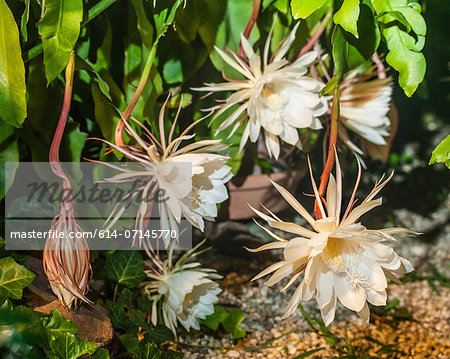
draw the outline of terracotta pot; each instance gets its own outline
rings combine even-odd
[[[295,193],[299,182],[306,175],[306,168],[302,170],[291,170],[277,173],[254,175],[233,178],[227,185],[229,193],[229,199],[221,206],[218,218],[234,220],[248,219],[255,217],[255,213],[250,209],[249,204],[253,207],[264,212],[265,211],[261,204],[262,204],[273,212],[277,213],[287,208],[288,204],[270,182],[269,178],[287,189],[290,193]]]

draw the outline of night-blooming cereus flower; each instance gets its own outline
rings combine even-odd
[[[289,276],[290,280],[282,290],[288,289],[303,273],[303,278],[294,293],[283,318],[290,316],[295,310],[300,302],[309,300],[315,295],[324,322],[327,326],[334,318],[337,299],[346,307],[356,312],[363,320],[368,321],[370,314],[367,302],[376,305],[384,305],[386,301],[387,278],[397,281],[399,277],[413,269],[409,261],[398,256],[392,248],[380,242],[385,241],[396,241],[392,235],[409,235],[414,233],[404,228],[391,228],[376,230],[367,229],[359,221],[360,217],[382,203],[381,198],[373,199],[393,175],[381,183],[377,183],[374,188],[359,206],[355,207],[355,197],[361,174],[360,165],[358,178],[348,205],[341,217],[342,189],[342,178],[340,166],[336,155],[336,179],[330,174],[325,201],[320,198],[311,172],[312,185],[321,213],[321,219],[315,220],[297,200],[282,187],[274,183],[275,187],[297,212],[308,222],[312,229],[308,229],[293,223],[284,222],[273,214],[267,215],[255,210],[271,227],[298,235],[294,239],[286,240],[267,230],[277,240],[252,251],[282,248],[284,260],[270,266],[255,277],[257,279],[274,272],[266,284],[270,286]]]
[[[368,76],[358,75],[354,75],[345,79],[341,87],[340,104],[340,115],[341,123],[345,126],[340,128],[340,135],[344,142],[348,144],[351,149],[362,155],[361,149],[356,146],[350,139],[348,134],[346,128],[362,137],[363,145],[368,143],[369,153],[370,154],[370,148],[377,147],[384,147],[387,145],[386,138],[390,136],[389,130],[391,122],[388,116],[391,101],[392,89],[392,82],[391,78],[381,79],[367,79]]]
[[[138,135],[132,127],[125,121],[127,131],[136,141],[137,145],[121,147],[106,141],[109,145],[120,152],[128,159],[135,162],[139,165],[139,170],[131,170],[108,164],[122,172],[107,181],[138,181],[144,183],[131,196],[141,193],[143,199],[140,204],[136,218],[136,227],[141,230],[145,229],[146,221],[151,214],[154,203],[151,196],[147,196],[151,191],[164,190],[163,200],[157,201],[158,211],[161,221],[161,229],[176,229],[183,216],[193,225],[201,230],[204,230],[204,219],[213,220],[217,215],[217,204],[226,200],[228,196],[225,184],[232,176],[231,167],[225,164],[229,157],[215,153],[227,149],[227,145],[220,144],[220,140],[204,140],[188,144],[183,147],[180,146],[183,141],[191,139],[195,136],[187,134],[192,127],[200,121],[195,122],[184,131],[178,138],[172,139],[173,134],[176,123],[176,118],[167,140],[164,130],[164,111],[167,101],[160,111],[159,125],[160,141],[141,124],[147,140]],[[127,205],[124,200],[120,210],[117,205],[110,217],[109,227],[113,225],[120,217]]]
[[[146,284],[144,288],[152,304],[153,302],[151,319],[153,324],[156,325],[158,321],[158,306],[161,306],[162,319],[165,325],[176,335],[176,330],[179,321],[188,332],[192,328],[196,330],[200,329],[198,319],[204,319],[208,316],[214,313],[214,305],[218,300],[218,295],[222,291],[215,280],[222,277],[213,270],[200,267],[200,263],[196,262],[189,262],[192,257],[196,255],[195,250],[200,246],[198,245],[179,259],[173,267],[171,264],[171,257],[163,263],[156,266],[146,272],[151,281]]]
[[[203,87],[195,89],[208,92],[229,91],[234,92],[224,103],[213,108],[217,110],[214,119],[235,105],[240,105],[218,128],[218,132],[234,124],[230,136],[236,131],[240,124],[244,124],[245,128],[240,143],[241,151],[249,137],[252,142],[256,142],[262,128],[268,153],[277,159],[280,153],[279,139],[289,144],[301,147],[298,131],[299,128],[307,128],[318,129],[322,127],[318,117],[324,114],[328,108],[327,101],[319,96],[319,92],[324,87],[323,83],[306,75],[308,68],[317,58],[317,53],[313,51],[305,54],[291,64],[284,57],[295,39],[298,23],[269,61],[268,55],[270,46],[271,34],[267,38],[262,58],[255,53],[248,40],[242,34],[240,39],[247,59],[241,59],[236,53],[231,53],[234,59],[218,48],[216,50],[224,61],[244,76],[242,80],[229,79],[224,83],[208,83]]]
[[[69,309],[80,300],[87,303],[91,303],[85,296],[89,289],[88,284],[90,264],[90,254],[83,230],[79,225],[71,203],[62,203],[60,206],[60,212],[53,220],[46,243],[43,254],[43,267],[53,291],[61,303]]]

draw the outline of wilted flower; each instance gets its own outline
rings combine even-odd
[[[164,105],[160,112],[159,127],[161,138],[159,142],[140,122],[150,143],[145,140],[135,132],[133,128],[125,121],[127,131],[136,140],[137,145],[121,147],[105,141],[115,149],[122,153],[126,158],[139,164],[142,169],[137,171],[132,171],[109,164],[109,166],[124,172],[109,179],[107,181],[140,180],[145,180],[145,184],[132,194],[136,195],[140,190],[146,197],[148,191],[164,190],[165,194],[164,200],[157,203],[160,216],[162,229],[174,229],[183,217],[199,229],[204,230],[204,219],[213,220],[217,215],[217,204],[226,200],[228,196],[225,184],[232,176],[231,167],[225,164],[229,157],[214,153],[226,149],[227,145],[220,144],[220,140],[203,140],[180,147],[182,141],[192,139],[195,135],[186,135],[189,131],[198,121],[189,126],[178,138],[172,140],[176,118],[166,142],[164,128]],[[151,213],[153,201],[144,199],[141,203],[136,218],[136,224],[139,229],[144,229],[145,221]],[[126,204],[118,211],[114,210],[109,218],[113,218],[110,227],[118,220]]]
[[[214,280],[222,277],[213,270],[200,267],[200,263],[196,262],[188,263],[190,259],[198,254],[194,251],[203,243],[201,243],[181,257],[173,267],[171,264],[171,252],[168,260],[167,260],[157,268],[152,267],[152,269],[146,271],[147,275],[152,281],[145,285],[145,290],[150,299],[153,303],[151,319],[153,324],[156,325],[158,321],[158,311],[157,306],[161,305],[162,317],[165,325],[176,335],[176,330],[177,324],[179,321],[188,332],[192,328],[200,330],[198,319],[204,319],[209,315],[214,314],[214,305],[218,300],[218,294],[222,291],[219,286]]]
[[[84,237],[84,232],[78,223],[71,204],[65,203],[60,204],[60,212],[53,220],[46,243],[43,254],[43,266],[52,289],[62,304],[70,309],[79,300],[89,303],[90,302],[85,296],[89,289],[88,283],[90,264],[90,255],[88,245]]]
[[[242,74],[246,79],[240,80],[225,78],[228,82],[216,84],[211,82],[196,90],[213,92],[224,91],[236,91],[223,104],[213,107],[218,110],[214,118],[220,115],[235,105],[241,104],[216,130],[221,131],[233,124],[232,135],[242,122],[246,125],[240,144],[241,151],[250,136],[251,142],[256,142],[262,127],[268,152],[277,159],[280,152],[279,138],[289,144],[301,147],[297,128],[307,128],[318,129],[322,127],[317,117],[325,113],[328,107],[325,98],[319,98],[319,91],[324,87],[323,83],[307,76],[308,67],[317,57],[317,53],[313,51],[305,54],[291,64],[284,57],[295,39],[295,34],[298,27],[298,23],[286,40],[280,45],[278,50],[269,61],[268,55],[271,37],[271,32],[266,41],[262,58],[256,54],[248,40],[241,34],[241,42],[247,59],[241,59],[237,54],[230,52],[234,59],[218,48],[216,50],[226,63]]]
[[[293,223],[284,222],[273,214],[267,215],[255,210],[271,227],[298,235],[299,236],[291,240],[286,240],[267,230],[277,240],[252,251],[283,248],[284,260],[270,266],[255,277],[257,279],[275,271],[266,284],[270,286],[291,275],[293,276],[282,290],[288,289],[303,273],[303,279],[292,297],[283,318],[290,316],[295,310],[300,302],[310,300],[316,293],[316,299],[324,321],[327,326],[334,318],[337,298],[346,307],[356,312],[363,320],[368,321],[370,314],[367,302],[376,305],[384,305],[386,301],[387,278],[397,281],[400,276],[413,270],[409,261],[398,256],[391,248],[379,242],[386,241],[395,241],[393,234],[406,235],[414,233],[404,228],[391,228],[376,230],[369,230],[357,221],[361,216],[382,203],[381,198],[373,199],[390,179],[392,175],[382,183],[377,183],[374,188],[358,207],[352,208],[356,202],[355,197],[361,174],[361,167],[359,166],[358,178],[348,205],[341,218],[342,187],[341,169],[336,155],[336,179],[330,174],[325,201],[320,198],[311,172],[312,185],[322,218],[315,220],[297,200],[281,186],[273,184],[285,199],[311,226],[312,230]]]
[[[388,115],[390,107],[392,91],[391,78],[381,79],[368,79],[367,76],[357,75],[353,75],[345,79],[341,87],[340,106],[340,115],[341,123],[346,127],[340,129],[340,137],[356,152],[362,155],[362,152],[350,139],[345,128],[349,129],[362,137],[363,143],[367,142],[373,146],[383,147],[387,145],[386,138],[389,137],[389,130],[391,123]]]

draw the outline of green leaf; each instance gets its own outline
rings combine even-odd
[[[23,266],[18,264],[10,257],[0,259],[0,299],[1,303],[5,298],[17,299],[21,299],[23,289],[33,282],[36,276],[35,274]]]
[[[0,96],[0,118],[9,124],[19,128],[26,117],[26,104],[25,95],[26,91],[25,80],[25,69],[21,54],[21,52],[18,28],[12,13],[4,0],[0,0]]]
[[[175,18],[177,8],[185,1],[183,0],[171,0],[169,1],[160,1],[156,2],[153,12],[154,21],[156,26],[157,38],[158,39],[165,34],[169,27],[173,22]]]
[[[294,359],[303,359],[308,357],[314,354],[315,353],[325,349],[326,348],[319,348],[311,350],[310,350],[301,354],[300,355],[295,357]]]
[[[144,271],[144,263],[138,251],[118,251],[116,252],[107,254],[105,268],[107,274],[109,278],[120,284],[127,286],[131,288],[138,287],[142,280],[146,278],[146,275]]]
[[[11,186],[14,181],[15,173],[19,165],[19,148],[17,142],[17,137],[15,134],[14,128],[9,125],[0,122],[0,200],[4,197],[6,193]],[[8,175],[6,176],[5,170],[6,172],[5,163],[7,162],[11,162],[8,166]]]
[[[56,354],[56,357],[60,359],[75,359],[87,354],[94,354],[98,347],[98,345],[84,340],[79,339],[74,335],[70,333],[65,333],[59,336],[54,340],[50,341],[50,347],[54,354]]]
[[[433,150],[429,163],[430,165],[439,162],[445,163],[445,164],[450,170],[450,135],[449,135]]]
[[[214,305],[214,313],[208,316],[204,319],[199,319],[199,323],[206,326],[212,330],[217,330],[220,323],[222,323],[228,316],[228,312],[222,307],[218,305]]]
[[[45,5],[45,13],[38,25],[38,30],[41,37],[43,46],[45,71],[48,84],[59,75],[66,66],[69,60],[71,51],[73,50],[80,33],[80,26],[83,16],[83,0],[46,0]]]
[[[110,359],[109,351],[107,349],[103,348],[99,348],[94,354],[89,357],[92,359]]]
[[[144,5],[143,0],[131,0],[136,13],[137,19],[137,27],[141,36],[142,42],[147,49],[150,50],[153,44],[153,31],[154,33],[153,27],[149,21],[146,13]]]
[[[245,337],[246,333],[243,329],[239,327],[239,325],[243,320],[245,315],[244,314],[241,310],[235,309],[234,308],[230,310],[228,315],[222,323],[223,326],[225,330],[226,330],[236,339]]]
[[[336,25],[332,35],[332,53],[339,82],[345,73],[355,68],[371,58],[378,47],[380,42],[380,33],[374,19],[374,15],[372,9],[366,4],[361,4],[360,9],[360,15],[357,23],[360,35],[359,39],[354,36],[350,33],[345,31],[340,25]]]
[[[158,325],[151,331],[150,336],[150,338],[156,342],[157,344],[161,344],[165,342],[171,342],[174,340],[174,336],[171,330],[164,325]]]
[[[420,7],[412,6],[408,5],[406,0],[372,0],[373,6],[379,18],[380,26],[383,37],[389,51],[386,57],[387,63],[400,73],[398,80],[400,86],[408,97],[412,96],[418,86],[423,80],[426,69],[426,63],[425,58],[421,52],[423,48],[425,40],[426,26],[424,19],[420,14]],[[398,16],[392,16],[393,11],[399,11],[410,25],[415,34],[408,33],[408,29],[403,26],[399,27]]]
[[[105,304],[105,308],[107,309],[109,317],[114,327],[123,329],[126,328],[126,313],[123,305],[119,303],[111,301],[112,300],[107,300]]]
[[[48,329],[49,336],[49,340],[53,340],[63,334],[68,333],[75,335],[79,330],[77,326],[69,320],[63,317],[60,311],[56,309],[53,309],[50,314],[50,316],[47,320],[43,320],[43,326]]]
[[[218,28],[215,41],[216,46],[222,49],[228,48],[234,51],[238,51],[240,40],[240,34],[244,32],[247,23],[251,15],[253,7],[252,5],[252,1],[232,0],[228,0],[226,3],[226,9],[224,9],[224,16]],[[238,72],[225,63],[215,50],[210,53],[210,59],[214,66],[219,72],[224,70],[226,75],[232,78],[238,78],[243,77]],[[254,44],[259,38],[259,32],[258,27],[254,27],[249,37],[250,44]]]
[[[138,349],[133,352],[134,356],[134,359],[156,359],[161,358],[162,354],[161,350],[157,344],[153,342],[147,342],[141,341],[139,345]]]
[[[138,349],[139,345],[139,341],[136,335],[132,334],[124,334],[120,336],[120,341],[122,345],[126,348],[127,352],[131,353],[135,352]]]
[[[327,0],[291,0],[291,9],[294,19],[302,18],[304,19],[320,8],[325,4]]]
[[[357,38],[359,37],[358,34],[357,22],[359,17],[360,11],[360,0],[344,0],[339,10],[334,14],[333,19],[335,24],[341,25],[344,30],[353,34]]]
[[[24,0],[25,6],[25,8],[21,18],[21,32],[24,42],[27,42],[28,40],[27,26],[29,19],[30,8],[30,4],[31,0]]]
[[[102,93],[111,101],[112,101],[110,92],[110,88],[107,82],[103,80],[99,73],[94,69],[94,65],[87,61],[79,57],[76,57],[76,70],[85,70],[98,85]]]

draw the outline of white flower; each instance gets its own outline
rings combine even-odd
[[[151,191],[164,190],[164,200],[157,201],[158,211],[161,218],[161,229],[176,229],[178,224],[183,217],[199,229],[204,230],[204,219],[213,220],[217,215],[217,204],[226,200],[228,196],[225,184],[232,176],[231,167],[226,165],[228,157],[214,153],[223,150],[229,146],[220,144],[220,140],[205,140],[188,144],[183,147],[179,147],[182,141],[191,139],[195,136],[186,134],[198,121],[185,130],[178,138],[172,140],[175,121],[167,141],[164,131],[164,112],[165,104],[161,110],[159,122],[161,138],[159,142],[146,128],[146,134],[152,143],[147,142],[137,134],[129,124],[125,122],[129,134],[137,141],[137,145],[121,147],[105,141],[129,159],[139,164],[141,169],[137,171],[130,170],[109,164],[109,166],[123,172],[113,177],[107,181],[143,180],[144,184],[131,195],[135,197],[140,191],[143,197],[136,218],[136,228],[145,229],[145,221],[152,212],[153,200],[146,200],[153,197],[147,195]],[[123,198],[122,207],[116,206],[108,220],[112,219],[109,223],[109,228],[119,219],[127,204],[124,202],[129,198]]]
[[[368,321],[370,316],[368,302],[374,305],[384,305],[386,301],[387,278],[398,281],[399,277],[413,269],[409,261],[398,256],[391,248],[379,242],[386,241],[395,241],[393,234],[406,235],[414,233],[403,228],[391,228],[376,230],[369,230],[357,221],[361,216],[381,204],[381,198],[373,199],[393,175],[380,184],[377,184],[367,197],[354,209],[355,197],[361,174],[360,165],[357,182],[347,208],[341,218],[342,186],[341,170],[336,155],[336,179],[330,174],[325,201],[321,201],[311,172],[311,178],[315,196],[318,201],[322,219],[315,220],[295,198],[282,187],[274,183],[274,185],[281,194],[291,205],[311,225],[312,230],[305,228],[293,223],[284,222],[274,215],[267,215],[255,210],[271,227],[298,235],[299,236],[291,240],[286,240],[267,230],[277,241],[265,245],[253,251],[278,248],[283,248],[284,260],[270,266],[255,277],[257,279],[274,272],[266,284],[270,286],[291,275],[293,275],[283,290],[292,285],[303,273],[303,279],[293,295],[283,318],[290,316],[295,310],[300,302],[309,300],[315,295],[324,322],[327,326],[334,318],[337,298],[346,307],[356,312],[363,320]]]
[[[318,129],[322,127],[318,117],[325,113],[328,108],[325,98],[319,98],[319,92],[324,87],[323,83],[307,76],[308,67],[317,57],[317,53],[313,51],[305,54],[291,64],[284,57],[295,39],[295,34],[299,24],[297,24],[292,32],[269,61],[268,56],[271,34],[269,34],[264,50],[263,59],[255,53],[247,39],[241,35],[241,40],[246,57],[245,61],[232,52],[234,60],[224,52],[216,47],[217,51],[224,61],[243,75],[245,79],[241,80],[227,79],[228,82],[216,84],[211,82],[196,90],[212,92],[223,91],[236,91],[226,101],[223,105],[216,106],[212,109],[218,109],[214,119],[236,104],[241,104],[218,128],[218,132],[234,124],[231,134],[235,132],[241,123],[245,123],[245,128],[240,144],[241,151],[250,136],[251,142],[256,142],[262,127],[268,152],[277,159],[280,152],[279,138],[289,144],[301,147],[297,128],[307,128]]]
[[[222,277],[213,270],[206,268],[200,268],[200,263],[196,262],[191,263],[187,263],[191,256],[195,256],[194,252],[197,246],[181,258],[172,269],[168,259],[159,269],[153,268],[147,271],[147,276],[153,280],[145,285],[145,290],[150,299],[153,303],[151,319],[153,324],[156,325],[158,321],[158,310],[157,306],[161,305],[162,317],[165,325],[176,335],[177,324],[179,321],[188,332],[191,329],[200,330],[198,319],[204,319],[208,316],[214,313],[214,305],[218,300],[218,296],[222,291],[219,286],[214,280]]]
[[[387,145],[386,138],[389,137],[389,130],[391,123],[388,115],[390,107],[392,91],[392,78],[367,80],[363,77],[358,75],[353,75],[346,79],[343,84],[340,99],[340,113],[341,123],[347,128],[362,137],[363,143],[367,142],[374,146],[383,147]],[[345,129],[341,127],[340,134],[341,138],[357,153],[362,154],[362,152],[350,139]]]

